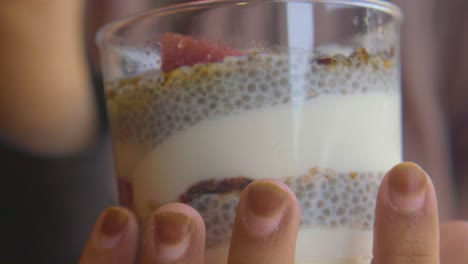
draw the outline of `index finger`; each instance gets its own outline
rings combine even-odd
[[[374,255],[373,264],[401,264],[405,263],[418,264],[439,264],[439,237],[438,214],[436,198],[434,187],[428,175],[416,164],[407,162],[395,166],[385,177],[379,190],[377,201],[376,216],[374,236]]]

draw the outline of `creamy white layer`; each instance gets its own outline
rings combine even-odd
[[[402,159],[401,139],[400,102],[399,94],[373,92],[364,94],[342,95],[321,95],[310,100],[266,108],[247,111],[239,115],[225,116],[219,119],[202,121],[186,130],[176,133],[154,149],[137,165],[131,178],[134,188],[136,212],[144,218],[149,212],[148,202],[152,201],[158,204],[174,201],[192,185],[206,179],[244,176],[252,178],[281,178],[300,175],[315,166],[325,167],[344,172],[359,171],[380,172],[388,170]]]

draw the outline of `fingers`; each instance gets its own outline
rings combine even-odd
[[[81,264],[133,264],[135,260],[137,249],[138,229],[136,220],[132,214],[126,209],[118,207],[111,207],[102,213],[93,229],[79,262]]]
[[[205,240],[205,225],[200,215],[192,208],[183,204],[174,203],[167,204],[156,210],[150,219],[145,230],[142,254],[142,264],[203,264],[204,260]]]
[[[403,263],[422,264],[439,264],[439,239],[438,216],[437,206],[434,188],[431,181],[427,175],[420,167],[413,163],[403,163],[394,167],[385,177],[381,185],[378,196],[377,203],[374,237],[374,257],[373,264],[399,264]]]
[[[249,185],[243,192],[238,206],[236,218],[233,229],[233,233],[229,255],[228,263],[233,264],[285,264],[294,263],[295,245],[300,222],[300,209],[296,198],[294,194],[285,184],[275,180],[258,180]]]
[[[441,225],[440,232],[440,244],[441,264],[466,264],[468,257],[468,222],[457,221],[459,222],[453,222]]]

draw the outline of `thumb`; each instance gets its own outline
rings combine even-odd
[[[112,207],[105,210],[98,219],[92,231],[89,239],[84,249],[78,264],[131,264],[135,261],[137,250],[138,228],[136,219],[131,212],[126,209],[119,207]]]
[[[416,164],[407,162],[395,166],[385,177],[380,188],[377,201],[376,216],[374,235],[374,255],[373,264],[399,264],[403,263],[422,264],[439,264],[439,239],[438,216],[436,197],[433,185],[427,174]]]

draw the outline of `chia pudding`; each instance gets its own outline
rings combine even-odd
[[[401,138],[401,100],[399,63],[392,49],[372,53],[363,48],[344,48],[335,53],[325,52],[318,49],[311,52],[252,50],[241,52],[227,52],[215,60],[164,67],[164,51],[161,55],[161,68],[128,78],[106,82],[107,103],[121,192],[122,203],[131,208],[142,222],[161,205],[168,202],[180,202],[188,204],[200,212],[206,223],[207,236],[206,263],[225,263],[235,214],[240,192],[255,179],[274,178],[282,180],[294,191],[300,203],[302,216],[296,252],[297,263],[333,263],[327,259],[340,260],[344,263],[370,263],[375,202],[379,184],[385,172],[402,159]],[[301,259],[316,259],[316,262],[301,262]]]

